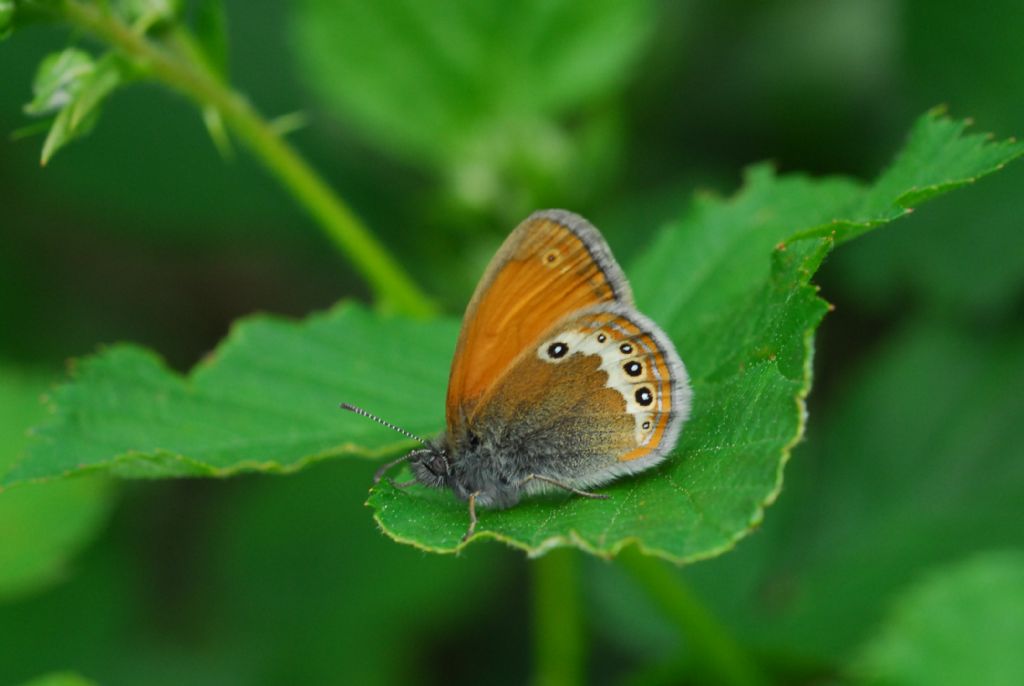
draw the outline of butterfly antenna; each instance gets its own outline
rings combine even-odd
[[[432,446],[426,441],[418,436],[387,421],[359,407],[346,403],[341,403],[340,408],[370,419],[392,430],[418,442],[430,450]]]

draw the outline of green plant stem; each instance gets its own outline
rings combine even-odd
[[[570,686],[583,683],[583,671],[585,655],[585,641],[580,599],[579,554],[572,549],[557,549],[532,562],[533,580],[533,617],[534,685],[539,686]]]
[[[742,649],[726,629],[700,601],[677,572],[666,563],[640,553],[634,548],[628,548],[617,559],[627,572],[633,577],[671,621],[673,621],[693,648],[693,653],[713,682],[734,686],[764,686],[769,682],[761,673],[756,664]]]
[[[60,7],[63,16],[68,22],[107,43],[137,64],[152,77],[186,96],[201,106],[215,108],[239,140],[254,152],[265,166],[292,194],[369,283],[381,306],[387,309],[423,316],[434,313],[435,307],[386,249],[291,145],[278,135],[266,120],[261,117],[247,100],[216,78],[203,66],[165,48],[155,40],[134,31],[114,15],[97,4],[73,0],[64,0]]]

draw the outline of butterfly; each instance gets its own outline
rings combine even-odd
[[[662,461],[675,446],[692,402],[687,372],[669,336],[635,308],[629,283],[599,231],[582,217],[563,209],[534,212],[511,233],[486,269],[467,307],[452,364],[447,392],[445,432],[427,442],[347,402],[341,407],[369,417],[420,442],[425,446],[379,468],[375,484],[395,465],[408,461],[415,479],[394,485],[404,487],[417,483],[430,487],[451,489],[458,498],[468,502],[470,523],[463,540],[473,536],[478,520],[476,507],[509,508],[526,496],[559,488],[591,499],[608,497],[585,490],[650,468]]]

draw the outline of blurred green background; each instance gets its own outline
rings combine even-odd
[[[563,206],[582,213],[601,228],[624,263],[659,225],[684,213],[694,192],[732,193],[747,164],[771,158],[780,170],[872,177],[888,160],[917,115],[940,102],[1001,138],[1024,132],[1022,3],[994,0],[975,12],[951,0],[778,0],[770,1],[434,3],[311,0],[289,3],[227,1],[231,81],[269,116],[302,110],[310,123],[290,138],[447,311],[460,312],[488,258],[514,224],[537,207]],[[898,597],[935,570],[987,551],[1024,548],[1024,229],[1024,168],[1019,164],[838,252],[820,275],[824,296],[837,305],[819,334],[808,437],[789,463],[784,492],[762,528],[731,553],[680,574],[780,683],[830,683],[854,664]],[[497,545],[475,545],[458,559],[430,556],[385,540],[362,504],[375,465],[338,461],[291,476],[146,484],[75,480],[60,494],[35,486],[0,496],[0,684],[17,684],[48,671],[73,669],[103,684],[523,683],[530,674],[529,562]],[[368,291],[308,218],[245,151],[222,160],[192,105],[150,83],[116,92],[93,133],[39,167],[40,137],[12,141],[5,135],[23,126],[35,67],[43,56],[68,44],[67,29],[30,24],[0,44],[0,322],[0,468],[16,459],[25,429],[45,412],[35,401],[62,373],[67,360],[119,340],[142,342],[184,371],[212,349],[237,317],[261,310],[299,316]],[[687,643],[616,567],[587,559],[581,576],[590,642],[588,672],[594,683],[706,683],[687,670]],[[38,567],[3,570],[3,536],[32,538],[36,526],[57,540],[41,541]]]

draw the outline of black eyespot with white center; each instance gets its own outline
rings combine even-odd
[[[558,359],[564,357],[569,350],[568,345],[563,342],[556,342],[548,345],[547,352],[548,356],[553,359]]]
[[[633,346],[629,343],[622,343],[619,348],[622,353],[627,355],[633,353]]]
[[[642,429],[646,431],[650,429],[651,427],[651,422],[649,421],[644,421],[642,425]]]
[[[635,395],[636,402],[642,406],[649,406],[653,401],[653,395],[648,387],[642,387],[636,390]]]
[[[597,336],[597,341],[600,343],[605,343],[608,337],[604,334],[602,333]]]
[[[634,377],[640,376],[643,370],[642,363],[635,361],[631,361],[626,363],[623,367],[623,369],[629,376]]]

